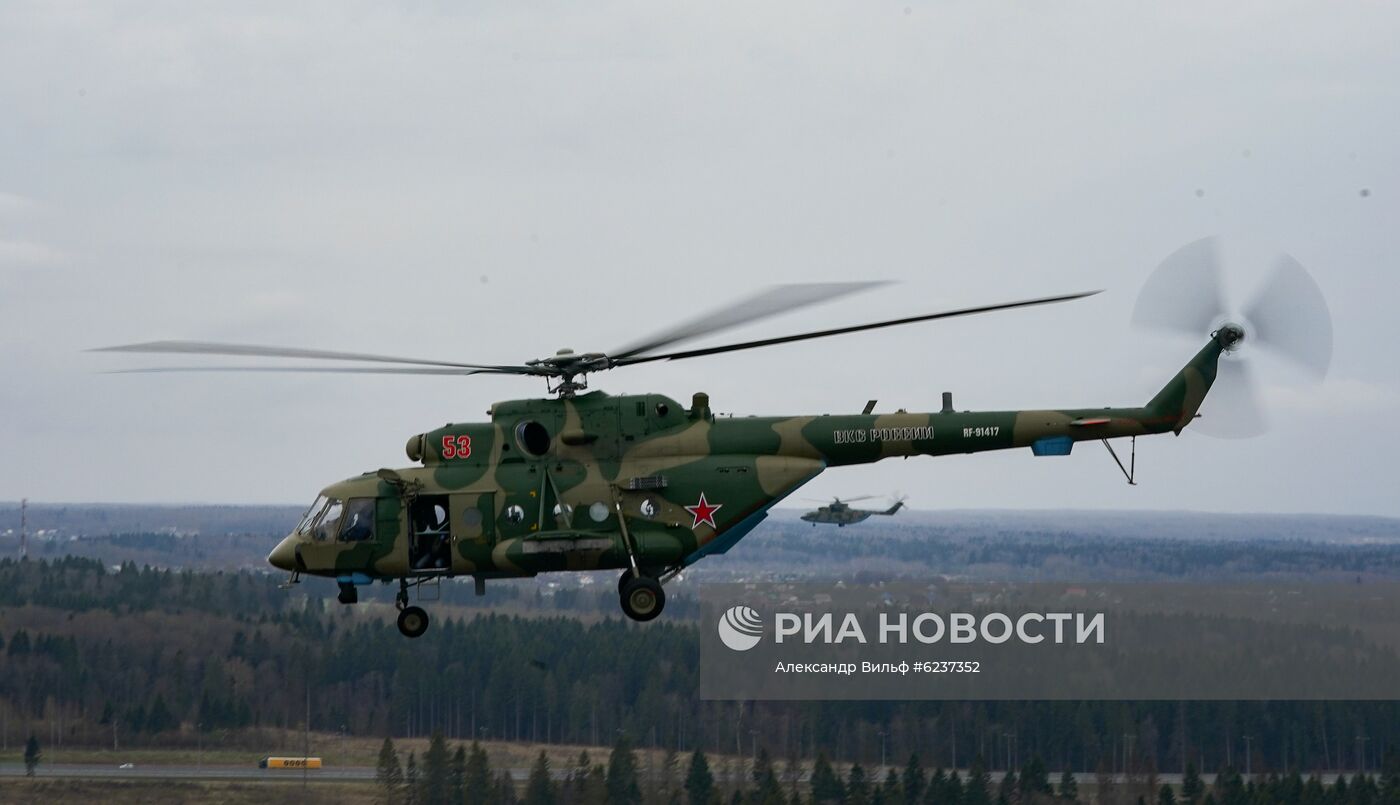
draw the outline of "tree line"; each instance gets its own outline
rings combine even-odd
[[[1079,781],[1071,771],[1063,771],[1053,783],[1041,758],[1032,758],[1024,767],[993,776],[979,757],[964,774],[955,769],[926,771],[917,754],[911,755],[901,768],[888,768],[882,778],[854,762],[842,773],[821,753],[812,764],[774,763],[766,749],[758,751],[737,775],[732,768],[717,776],[703,750],[695,749],[687,757],[671,749],[656,772],[641,775],[631,739],[620,735],[605,762],[595,762],[585,750],[569,768],[555,772],[544,750],[537,754],[522,788],[507,769],[494,773],[488,754],[477,741],[450,749],[442,733],[434,733],[424,754],[401,758],[391,739],[385,738],[379,753],[375,778],[385,805],[994,805],[1067,805],[1090,801],[1104,805],[1394,805],[1400,802],[1400,758],[1395,758],[1379,775],[1341,775],[1328,784],[1316,775],[1305,778],[1297,772],[1246,778],[1231,768],[1223,769],[1209,785],[1191,765],[1176,786],[1162,782],[1151,772],[1116,778],[1101,771],[1094,779],[1092,795],[1082,795]]]
[[[0,734],[11,747],[32,731],[54,748],[70,745],[194,745],[200,732],[234,743],[248,729],[301,729],[309,704],[312,729],[358,735],[426,736],[438,731],[456,741],[485,738],[555,744],[606,745],[623,730],[644,746],[744,756],[765,745],[778,757],[810,760],[823,753],[834,760],[870,764],[913,753],[945,768],[965,768],[978,756],[991,769],[1021,768],[1023,758],[1038,756],[1052,769],[1120,773],[1149,766],[1166,772],[1233,766],[1258,770],[1372,770],[1400,743],[1400,702],[731,702],[698,700],[698,634],[693,623],[663,620],[639,626],[618,618],[526,617],[486,614],[439,618],[426,638],[406,641],[387,614],[366,613],[277,588],[279,577],[248,573],[202,573],[121,566],[114,570],[92,560],[68,558],[51,561],[0,561]]]

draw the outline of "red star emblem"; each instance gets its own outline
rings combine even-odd
[[[692,529],[698,528],[701,523],[705,523],[712,528],[716,528],[714,515],[724,504],[709,504],[702,490],[698,503],[684,507],[693,517]]]

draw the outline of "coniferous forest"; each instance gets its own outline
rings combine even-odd
[[[1400,763],[1392,763],[1378,773],[1342,775],[1327,779],[1297,772],[1245,776],[1228,768],[1208,781],[1191,766],[1173,783],[1164,782],[1152,769],[1135,769],[1119,777],[1101,771],[1092,778],[1092,795],[1071,770],[1053,776],[1037,756],[1021,766],[994,774],[977,758],[966,770],[926,769],[917,753],[886,768],[883,775],[858,763],[839,768],[822,754],[809,764],[775,760],[765,748],[754,752],[741,769],[715,767],[702,749],[684,753],[668,750],[658,768],[641,769],[630,738],[620,736],[606,757],[591,757],[586,750],[564,768],[552,767],[545,751],[538,752],[522,788],[508,770],[494,771],[489,755],[477,741],[452,747],[441,733],[435,733],[421,756],[411,751],[406,756],[386,737],[378,754],[375,778],[381,802],[391,805],[581,805],[977,805],[1048,805],[1090,801],[1103,805],[1134,802],[1169,805],[1387,805],[1400,801]]]
[[[644,747],[748,755],[763,747],[777,758],[871,764],[917,754],[928,767],[966,768],[977,758],[989,769],[1020,768],[1035,757],[1048,768],[1086,774],[1151,768],[1162,773],[1250,766],[1256,772],[1376,770],[1400,743],[1400,702],[716,702],[697,699],[697,628],[692,621],[664,619],[641,627],[613,616],[514,615],[447,607],[432,625],[431,639],[405,640],[386,606],[339,607],[321,597],[322,588],[283,590],[272,575],[161,570],[66,558],[0,562],[0,726],[9,747],[31,733],[47,738],[45,745],[186,745],[211,732],[233,742],[241,732],[258,728],[299,729],[309,705],[311,728],[367,736],[415,736],[604,745],[625,734]]]

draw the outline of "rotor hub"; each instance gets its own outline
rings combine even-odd
[[[1212,335],[1221,345],[1226,352],[1235,352],[1246,339],[1246,331],[1242,325],[1231,322],[1224,322]]]

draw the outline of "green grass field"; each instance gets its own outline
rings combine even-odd
[[[230,805],[269,805],[279,803],[370,805],[376,801],[376,789],[372,783],[321,783],[304,787],[298,782],[207,782],[154,780],[144,781],[66,780],[20,779],[6,781],[0,788],[0,805],[38,803],[87,803],[100,802],[104,805],[223,803]]]

